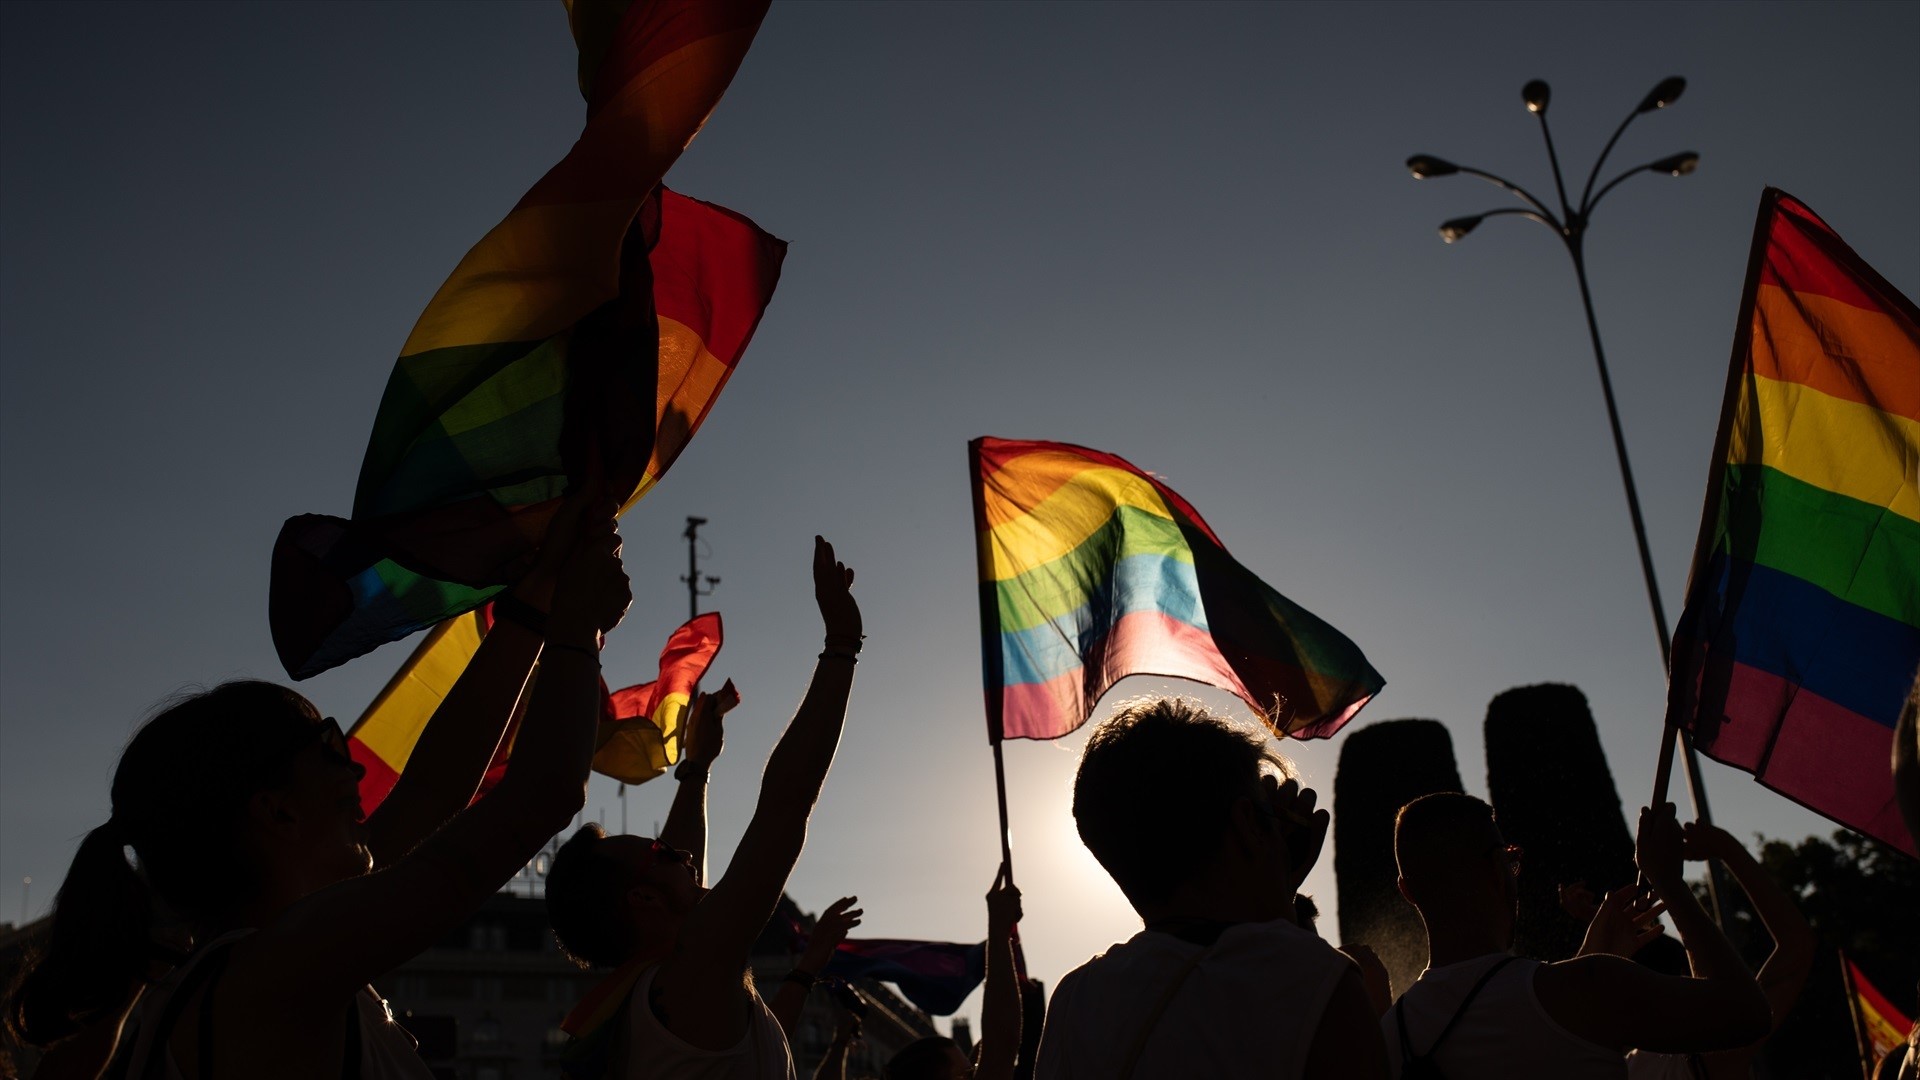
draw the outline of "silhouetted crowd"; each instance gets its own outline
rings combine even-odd
[[[1400,809],[1393,838],[1401,891],[1426,925],[1429,964],[1411,986],[1397,987],[1364,943],[1336,949],[1319,938],[1301,884],[1322,852],[1330,819],[1267,738],[1180,698],[1129,701],[1090,733],[1073,787],[1078,834],[1140,915],[1144,928],[1059,980],[1031,1061],[1020,1053],[1033,1034],[1015,953],[1021,899],[1004,865],[986,897],[987,951],[981,1037],[970,1055],[944,1037],[908,1044],[885,1065],[885,1080],[1124,1080],[1128,1078],[1751,1077],[1756,1048],[1793,1005],[1813,963],[1813,936],[1789,897],[1727,832],[1678,822],[1671,803],[1639,812],[1636,884],[1596,897],[1576,883],[1562,889],[1562,906],[1589,924],[1579,955],[1553,964],[1511,955],[1523,858],[1486,802],[1460,793],[1429,794]],[[466,672],[432,718],[389,796],[363,814],[356,765],[339,725],[290,688],[236,681],[167,705],[132,738],[113,778],[111,819],[85,837],[57,897],[45,946],[9,995],[5,1020],[18,1041],[45,1049],[39,1076],[168,1080],[429,1078],[433,1075],[368,983],[436,943],[497,891],[581,811],[600,718],[598,648],[630,604],[612,500],[569,498],[533,571],[515,588]],[[839,743],[864,634],[850,569],[816,536],[812,572],[824,637],[810,686],[767,762],[753,815],[723,877],[707,880],[706,782],[731,700],[709,694],[692,704],[671,814],[655,839],[581,828],[554,855],[545,900],[559,946],[580,965],[604,972],[566,1059],[569,1076],[768,1080],[796,1077],[790,1044],[802,1007],[861,911],[848,896],[821,913],[798,962],[768,998],[747,973],[750,950],[779,903]],[[1776,945],[1757,974],[1748,969],[1684,880],[1685,863],[1712,858],[1728,868]],[[1635,961],[1665,915],[1684,944],[1689,974],[1666,974]],[[844,1080],[860,1017],[848,1009],[814,1077]],[[504,777],[475,799],[496,746],[524,708]],[[1920,1054],[1913,1037],[1880,1066],[1883,1077],[1915,1078]],[[1912,756],[1916,704],[1910,700],[1895,744]],[[1916,770],[1907,762],[1901,796],[1913,808]]]

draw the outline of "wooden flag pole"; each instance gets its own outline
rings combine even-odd
[[[1863,1080],[1872,1080],[1875,1063],[1872,1059],[1872,1050],[1860,1012],[1858,994],[1844,950],[1837,950],[1838,958],[1851,1020],[1853,1024],[1857,1047],[1862,1066]]]
[[[1010,828],[1001,738],[994,738],[992,742],[1003,864],[1005,868],[1007,884],[1011,887],[1014,883],[1010,844]]]

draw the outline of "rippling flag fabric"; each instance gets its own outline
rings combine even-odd
[[[570,9],[581,46],[582,83],[590,88],[587,127],[573,147],[465,257],[429,303],[402,349],[375,420],[349,521],[312,514],[289,519],[275,545],[269,619],[280,658],[293,678],[304,678],[478,606],[525,571],[566,486],[598,458],[610,486],[633,503],[659,479],[700,425],[755,330],[778,278],[785,245],[739,214],[666,191],[658,182],[711,112],[738,66],[767,7],[764,0],[651,0],[626,6],[581,0]]]
[[[1905,1044],[1912,1022],[1897,1009],[1865,976],[1854,962],[1842,953],[1842,962],[1846,968],[1848,986],[1853,997],[1853,1004],[1875,1062]]]
[[[1892,732],[1920,661],[1920,312],[1804,204],[1772,188],[1763,196],[1731,367],[1725,409],[1684,611],[1675,632],[1667,721],[1691,728],[1697,748],[1821,814],[1915,854],[1897,811],[1889,768]]]
[[[1059,738],[1083,724],[1102,694],[1127,675],[1148,674],[1191,679],[1234,692],[1262,715],[1277,735],[1309,738],[1330,736],[1357,713],[1385,682],[1347,637],[1271,588],[1234,559],[1192,506],[1157,479],[1116,456],[1065,443],[978,438],[971,443],[987,708],[991,738]]]
[[[930,1015],[944,1016],[953,1014],[984,978],[986,943],[960,943],[881,939],[851,939],[841,942],[822,974],[853,978],[869,978],[893,983],[907,1000]]]
[[[685,715],[694,689],[723,643],[722,617],[716,612],[703,614],[675,629],[661,653],[658,680],[612,692],[601,682],[602,713],[592,766],[597,772],[636,785],[657,776],[679,760]],[[349,755],[366,770],[358,786],[364,810],[370,814],[391,792],[432,715],[470,661],[493,622],[491,604],[442,623],[431,633],[348,731]],[[484,794],[503,776],[521,717],[515,712],[474,797]],[[730,679],[720,693],[737,697]]]

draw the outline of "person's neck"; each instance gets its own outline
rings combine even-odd
[[[1429,967],[1439,967],[1505,951],[1511,946],[1491,919],[1469,916],[1450,915],[1426,920],[1429,949]]]
[[[1211,890],[1183,889],[1165,904],[1141,906],[1136,909],[1148,926],[1173,920],[1209,922],[1230,925],[1242,923],[1267,922],[1282,918],[1292,921],[1295,917],[1291,897],[1281,902],[1248,890]]]

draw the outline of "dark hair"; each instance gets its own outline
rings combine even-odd
[[[1151,698],[1126,702],[1089,737],[1075,778],[1073,812],[1081,839],[1136,907],[1168,901],[1180,885],[1199,874],[1226,842],[1234,801],[1255,792],[1266,765],[1287,773],[1287,763],[1268,747],[1265,738],[1214,716],[1196,701],[1180,698]]]
[[[599,825],[590,822],[579,830],[554,854],[546,880],[545,895],[548,917],[561,950],[579,967],[616,967],[626,960],[634,945],[633,928],[622,915],[620,899],[631,881],[631,869],[601,849],[607,835]]]
[[[949,1051],[959,1052],[959,1046],[953,1039],[942,1036],[929,1036],[912,1042],[896,1053],[887,1063],[884,1071],[886,1080],[946,1080],[947,1075],[937,1070],[947,1063]]]
[[[271,683],[243,680],[172,700],[140,728],[122,754],[111,788],[112,818],[83,839],[54,901],[45,948],[30,962],[6,1002],[5,1021],[11,1035],[28,1045],[47,1046],[107,1012],[124,1007],[156,957],[171,958],[154,940],[155,896],[174,914],[192,921],[216,919],[249,900],[255,869],[242,847],[246,805],[253,793],[286,783],[294,757],[320,716],[301,694]],[[125,857],[128,846],[136,853],[138,870]]]
[[[1403,806],[1395,817],[1394,848],[1398,872],[1416,895],[1433,888],[1475,855],[1474,846],[1483,843],[1496,818],[1492,807],[1480,798],[1456,792],[1441,792],[1424,796]]]

